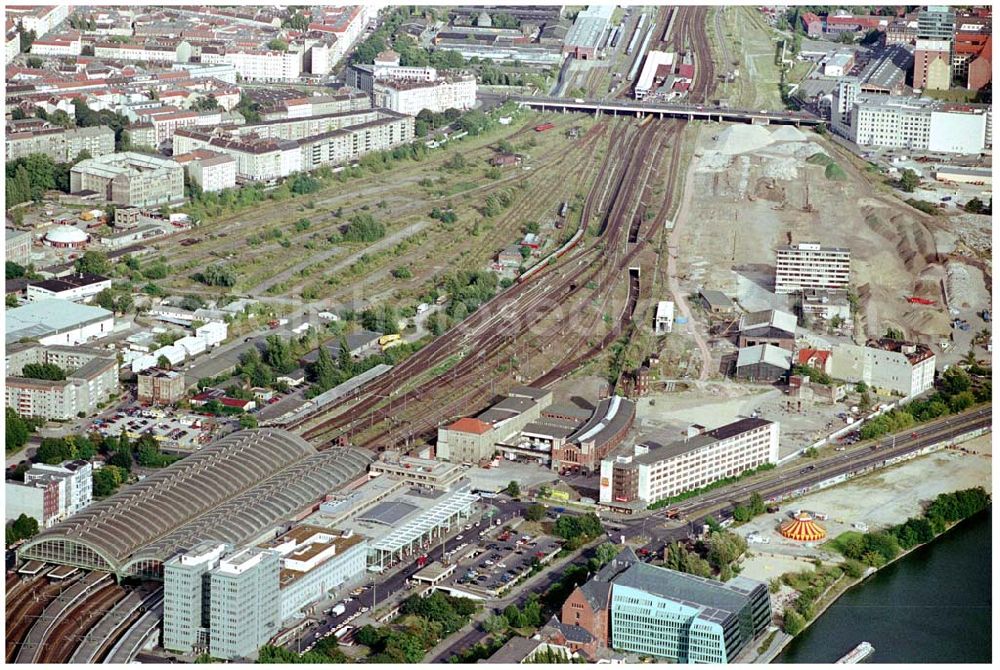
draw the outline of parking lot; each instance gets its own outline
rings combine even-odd
[[[508,530],[504,527],[495,529],[475,543],[471,543],[466,547],[458,546],[453,557],[458,561],[455,573],[447,583],[485,597],[496,597],[521,577],[527,574],[536,562],[544,564],[551,560],[561,548],[561,542],[549,537],[519,533],[516,528]]]
[[[186,451],[193,451],[211,441],[217,428],[216,422],[205,417],[191,414],[178,414],[168,415],[158,409],[133,407],[123,409],[104,418],[94,420],[91,425],[91,429],[105,436],[116,437],[124,430],[130,439],[137,439],[144,434],[150,434],[160,442],[163,447]]]

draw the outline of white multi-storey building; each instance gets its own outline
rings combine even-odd
[[[9,22],[5,35],[5,64],[9,65],[20,52],[20,34],[13,22]]]
[[[25,474],[25,483],[29,484],[35,481],[43,481],[50,478],[62,480],[59,518],[66,518],[86,508],[93,501],[93,466],[91,462],[86,460],[73,460],[63,462],[57,465],[49,465],[41,463],[33,464]]]
[[[82,50],[82,41],[80,33],[75,31],[63,34],[49,36],[37,39],[31,45],[30,51],[33,55],[46,56],[77,56],[81,54]]]
[[[707,431],[702,426],[691,426],[687,439],[663,446],[637,444],[624,454],[609,456],[601,461],[600,497],[602,503],[621,503],[640,502],[648,504],[705,486],[721,479],[738,475],[745,471],[767,463],[776,463],[778,458],[779,423],[757,418],[747,418]]]
[[[914,396],[932,389],[937,358],[926,345],[886,339],[868,341],[865,347],[847,344],[834,346],[832,355],[831,376],[851,383],[864,382],[874,388],[908,397]]]
[[[223,54],[209,54],[203,53],[201,62],[210,64],[225,63],[233,65],[240,76],[245,81],[284,81],[297,80],[302,73],[303,53],[298,51],[247,50],[249,51],[228,51]]]
[[[94,54],[96,58],[130,61],[169,63],[185,63],[189,61],[192,53],[192,47],[187,41],[183,41],[176,45],[160,44],[154,42],[138,43],[105,42],[94,44]]]
[[[415,116],[424,109],[438,113],[450,108],[464,110],[475,106],[477,86],[474,75],[439,76],[435,68],[427,66],[400,66],[400,54],[393,51],[387,51],[379,54],[372,65],[355,64],[348,69],[348,84],[371,95],[374,105],[387,108],[400,113]]]
[[[85,150],[93,157],[103,156],[114,152],[115,142],[115,134],[111,128],[104,126],[95,126],[67,129],[47,125],[38,130],[6,134],[5,138],[6,158],[9,162],[36,153],[46,154],[58,162],[64,163],[73,161],[80,152]]]
[[[71,7],[69,4],[55,4],[53,5],[25,6],[9,6],[5,8],[6,17],[19,23],[24,30],[35,33],[36,38],[42,37],[68,18]]]
[[[173,160],[185,167],[191,180],[200,186],[203,192],[216,192],[226,188],[234,188],[236,184],[236,160],[231,156],[221,153],[200,149],[193,152],[182,154],[174,154]]]
[[[805,289],[842,290],[847,288],[850,278],[850,270],[851,254],[850,249],[823,246],[818,243],[800,243],[778,247],[777,252],[775,283],[775,292],[781,294],[793,293]]]
[[[991,109],[986,106],[945,103],[930,100],[881,95],[858,95],[851,110],[848,137],[858,145],[924,151],[966,154],[980,153],[991,145],[989,126],[991,122]]]
[[[23,416],[35,416],[48,419],[67,420],[96,411],[98,405],[107,401],[119,388],[117,359],[114,354],[102,349],[61,346],[46,347],[32,343],[10,343],[7,348],[5,359],[6,374],[5,387],[5,403]],[[21,376],[27,364],[54,364],[66,372],[65,379],[60,380],[38,379]]]
[[[263,546],[281,554],[280,589],[280,617],[283,622],[297,616],[309,605],[343,589],[345,585],[355,582],[364,575],[367,565],[367,539],[349,532],[341,534],[317,526],[301,525]]]

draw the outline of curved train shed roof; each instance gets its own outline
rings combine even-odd
[[[320,453],[300,437],[279,429],[238,431],[105,500],[96,503],[22,545],[19,556],[112,571],[121,574],[135,571],[133,567],[159,563],[207,538],[238,544],[252,539],[273,524],[363,473],[373,458],[365,451],[337,447]]]

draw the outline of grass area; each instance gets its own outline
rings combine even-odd
[[[850,542],[859,540],[863,535],[863,533],[856,531],[846,531],[827,541],[824,546],[833,549],[839,553],[843,554],[844,547]]]
[[[847,175],[841,167],[835,163],[832,162],[825,167],[825,175],[828,180],[837,181],[844,181],[847,179]]]
[[[710,16],[707,29],[718,54],[719,71],[723,72],[738,68],[739,74],[733,82],[719,83],[716,88],[716,95],[721,98],[728,98],[731,106],[758,109],[784,109],[779,89],[780,72],[774,61],[773,29],[764,22],[756,8],[750,6],[726,7],[724,14],[722,39],[726,45],[719,45],[713,20]],[[731,61],[724,64],[722,57],[724,51]]]

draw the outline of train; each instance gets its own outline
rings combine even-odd
[[[632,38],[626,50],[626,55],[630,55],[634,52],[642,33],[646,18],[646,14],[641,14]]]
[[[530,269],[520,275],[518,279],[518,283],[523,283],[529,280],[547,268],[551,262],[565,254],[578,244],[584,233],[584,229],[582,225],[571,238],[544,261],[539,262]]]
[[[555,124],[548,122],[550,123],[545,123],[534,127],[535,132],[544,132],[551,129],[555,128]]]

